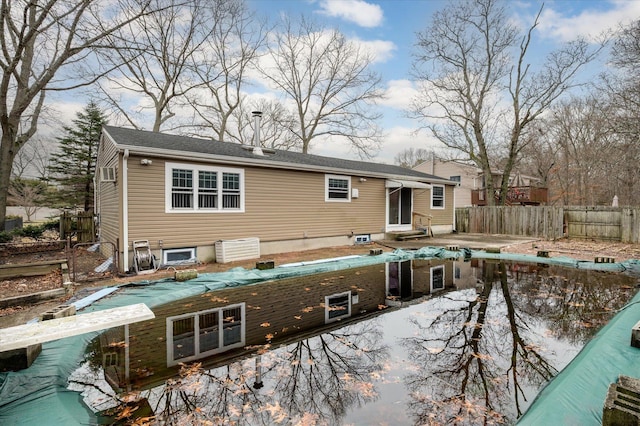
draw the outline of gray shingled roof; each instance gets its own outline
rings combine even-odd
[[[268,153],[263,157],[257,156],[238,143],[219,142],[205,139],[146,131],[108,126],[104,126],[103,130],[113,139],[119,149],[129,148],[138,151],[153,150],[174,151],[177,158],[182,152],[190,155],[199,154],[206,156],[222,156],[237,160],[240,164],[245,160],[262,160],[266,163],[275,162],[289,164],[292,169],[302,169],[306,167],[316,167],[330,169],[339,169],[349,173],[358,172],[366,174],[397,176],[407,177],[412,180],[435,181],[444,181],[448,183],[447,179],[394,165],[342,159],[281,150],[276,150],[272,153]]]

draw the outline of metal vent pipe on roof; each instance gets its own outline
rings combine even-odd
[[[262,111],[253,111],[252,115],[254,118],[254,124],[253,153],[257,155],[264,155],[261,148],[260,131],[260,124],[262,115]]]

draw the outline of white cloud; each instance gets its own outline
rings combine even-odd
[[[383,20],[383,12],[380,6],[366,2],[362,0],[321,0],[320,5],[321,9],[319,13],[332,17],[338,17],[350,22],[352,22],[362,27],[370,28],[379,26]]]
[[[579,37],[594,38],[610,29],[614,29],[621,23],[628,23],[640,17],[640,1],[617,0],[610,2],[611,7],[606,10],[598,10],[594,8],[586,8],[576,15],[570,16],[564,16],[561,9],[545,8],[540,20],[540,24],[538,28],[545,37],[565,41],[569,41],[574,40]],[[559,7],[563,2],[557,4]],[[588,5],[590,3],[582,3]]]
[[[385,91],[385,98],[379,102],[379,104],[385,106],[402,110],[407,110],[409,107],[412,100],[418,93],[413,83],[409,80],[404,79],[402,80],[392,80],[388,82],[387,88]]]
[[[372,161],[389,164],[394,164],[395,156],[406,149],[412,148],[416,149],[437,150],[441,147],[440,143],[431,136],[423,132],[416,134],[414,128],[398,126],[385,129],[386,135],[380,151]]]
[[[355,38],[350,40],[356,43],[369,52],[373,57],[373,62],[376,63],[385,62],[392,58],[393,54],[396,49],[396,45],[392,41],[378,40],[372,40],[368,41]]]
[[[425,132],[420,132],[417,136],[415,133],[415,128],[400,126],[395,126],[385,129],[385,136],[383,140],[379,151],[376,156],[366,161],[388,164],[394,164],[395,156],[405,150],[411,148],[417,149],[438,150],[442,147],[439,142]],[[312,146],[311,153],[317,155],[356,160],[360,160],[356,153],[351,147],[348,142],[335,137],[331,137],[315,141]]]

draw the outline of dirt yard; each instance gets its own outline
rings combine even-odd
[[[632,259],[640,259],[640,245],[627,244],[611,242],[566,239],[555,241],[540,241],[512,244],[502,247],[503,252],[537,255],[538,250],[547,250],[551,257],[565,256],[581,260],[592,260],[596,257],[613,257],[617,262]],[[200,273],[224,271],[235,267],[254,268],[257,260],[273,260],[276,265],[306,260],[312,260],[350,255],[359,255],[368,254],[371,248],[381,248],[385,251],[391,251],[388,247],[375,245],[347,246],[265,256],[259,259],[224,264],[216,263],[189,266],[190,269],[196,268]],[[0,281],[0,299],[62,288],[62,274],[57,272],[41,276],[17,278]],[[37,304],[29,304],[0,308],[0,328],[11,326],[25,322],[37,316],[41,313],[68,300],[67,296]],[[75,285],[75,292],[89,291],[93,287],[100,287],[144,280],[155,280],[173,276],[174,271],[165,269],[152,274],[140,276],[115,276],[109,273],[92,276],[82,276],[83,280]],[[12,256],[8,259],[0,259],[0,263],[24,263],[54,259],[65,259],[67,255],[63,252],[39,253],[28,255]],[[76,255],[74,261],[80,271],[90,271],[104,260],[93,253],[84,252]]]
[[[617,263],[619,262],[631,259],[640,259],[640,245],[629,244],[625,243],[588,240],[564,239],[555,241],[547,241],[541,240],[534,243],[523,243],[505,247],[502,251],[505,252],[536,255],[539,250],[544,250],[549,251],[549,256],[554,257],[565,256],[580,260],[588,260],[592,261],[597,257],[613,257]]]

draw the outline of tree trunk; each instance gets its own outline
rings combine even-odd
[[[11,177],[11,172],[12,166],[15,156],[13,132],[3,130],[2,136],[0,140],[0,223],[0,231],[4,231],[4,225],[6,218],[6,213],[7,201]],[[2,127],[10,127],[9,125]]]

